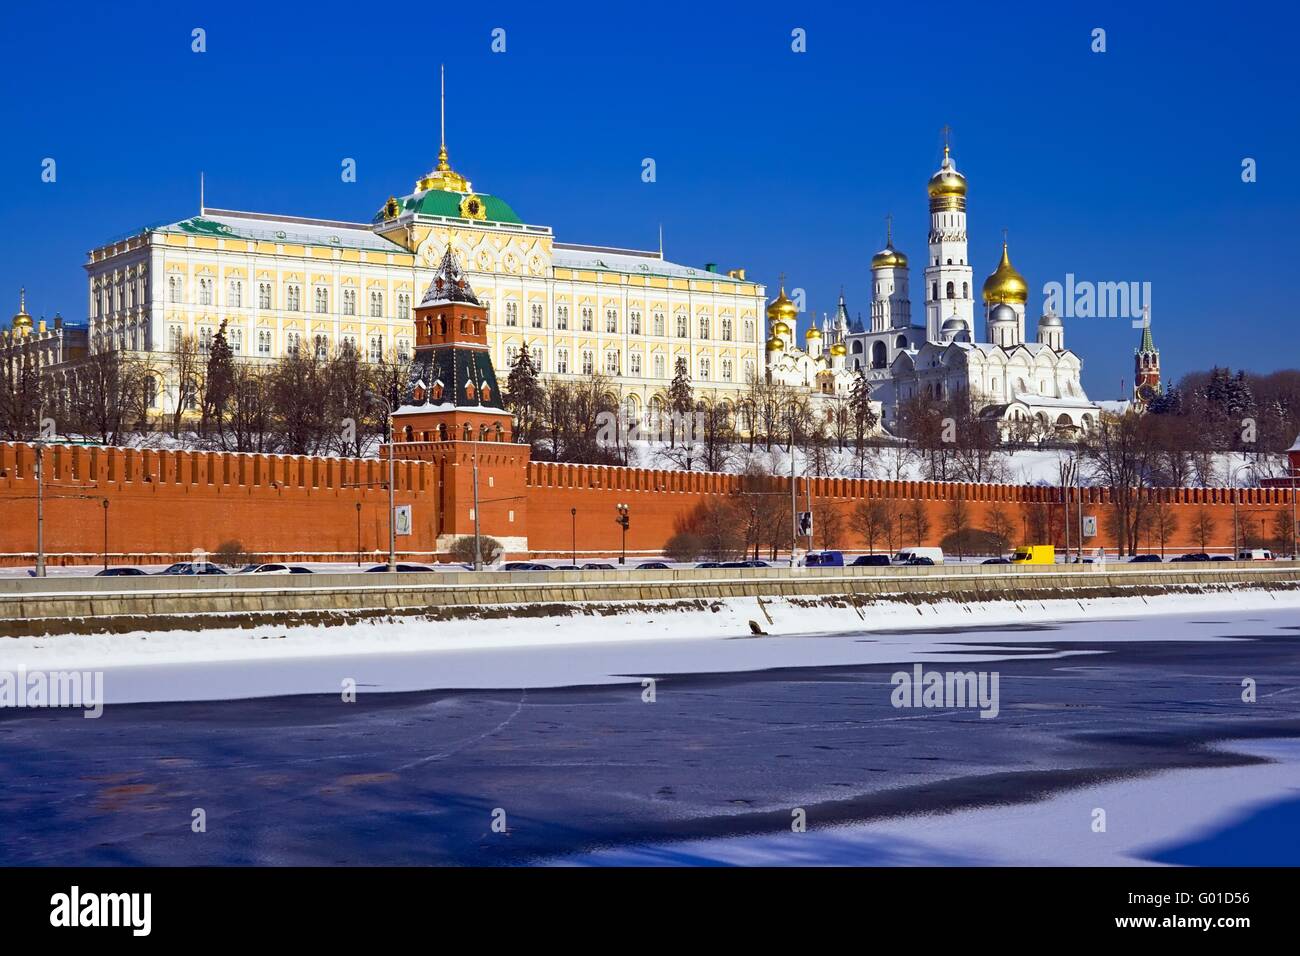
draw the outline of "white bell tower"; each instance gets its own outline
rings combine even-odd
[[[947,318],[954,315],[966,321],[968,329],[974,327],[974,295],[971,266],[968,259],[966,212],[967,180],[957,170],[951,158],[949,145],[945,142],[944,157],[940,168],[931,178],[927,186],[931,217],[929,237],[929,255],[925,271],[926,332],[928,341],[942,341],[941,324]],[[945,126],[945,140],[950,129]]]

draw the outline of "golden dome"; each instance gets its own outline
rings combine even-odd
[[[25,305],[25,288],[20,290],[20,307],[18,312],[13,317],[11,325],[12,329],[16,331],[26,331],[31,329],[33,325],[32,317],[26,312]]]
[[[821,331],[814,325],[808,329],[805,335],[806,340],[821,339],[822,335]]]
[[[982,291],[983,301],[988,304],[1003,302],[1017,304],[1025,304],[1028,297],[1028,286],[1026,280],[1010,263],[1007,244],[1004,240],[1002,257],[997,269],[985,280]]]
[[[871,269],[896,268],[907,268],[908,262],[906,255],[893,248],[891,244],[874,255],[871,261]]]
[[[768,306],[766,314],[769,320],[775,323],[793,323],[797,318],[798,310],[794,303],[787,297],[782,283],[778,297]],[[787,327],[785,335],[790,331]]]
[[[949,155],[949,147],[945,145],[945,155],[940,169],[930,178],[927,189],[931,202],[931,209],[942,208],[953,208],[964,209],[967,190],[967,182],[964,176],[958,172]]]
[[[848,351],[847,347],[842,343],[836,343],[830,347],[830,352],[832,356],[842,356],[846,355]]]
[[[767,351],[770,352],[783,351],[785,346],[781,338],[774,335],[767,343]]]
[[[785,336],[791,334],[791,328],[783,321],[779,321],[773,326],[772,331],[774,336]]]

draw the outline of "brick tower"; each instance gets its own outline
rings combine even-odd
[[[1140,345],[1135,351],[1134,368],[1134,389],[1133,398],[1136,405],[1144,410],[1162,391],[1159,349],[1155,347],[1151,331],[1149,306],[1143,309],[1143,330]]]
[[[415,313],[415,349],[405,396],[391,415],[395,457],[405,460],[423,460],[435,463],[439,489],[435,531],[438,551],[447,551],[455,538],[475,533],[476,516],[480,534],[497,538],[509,554],[527,552],[525,489],[530,448],[512,442],[512,416],[504,409],[487,341],[487,309],[477,298],[449,246]],[[478,512],[474,509],[476,483]]]

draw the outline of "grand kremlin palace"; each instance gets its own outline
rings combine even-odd
[[[634,414],[662,401],[678,359],[685,358],[695,390],[716,392],[721,399],[741,391],[762,369],[764,286],[747,280],[742,269],[726,273],[670,263],[659,253],[556,242],[550,227],[526,224],[503,198],[474,191],[470,182],[451,168],[444,143],[434,169],[416,182],[413,193],[388,198],[370,225],[205,208],[195,217],[147,229],[89,252],[89,350],[118,349],[139,356],[152,370],[152,403],[161,411],[174,410],[177,390],[170,357],[184,336],[194,336],[203,352],[224,320],[229,343],[236,356],[269,361],[299,346],[325,356],[348,344],[369,361],[410,356],[413,308],[449,243],[490,312],[489,343],[495,366],[507,371],[524,343],[545,377],[574,380],[603,373]]]

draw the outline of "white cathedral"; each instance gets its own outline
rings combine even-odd
[[[1063,321],[1050,310],[1038,319],[1036,341],[1027,341],[1025,331],[1028,284],[1011,264],[1005,240],[1000,263],[981,288],[986,333],[983,341],[976,341],[972,268],[968,260],[966,212],[967,180],[957,169],[946,145],[943,162],[928,184],[930,213],[929,254],[925,269],[925,324],[912,322],[907,257],[893,246],[891,229],[885,247],[873,257],[870,326],[850,322],[842,292],[834,322],[808,328],[805,350],[793,346],[793,324],[798,312],[783,292],[767,309],[772,331],[767,347],[769,380],[793,386],[813,387],[815,395],[848,395],[859,372],[870,382],[873,400],[880,403],[885,427],[896,428],[902,405],[921,394],[940,400],[967,393],[984,419],[995,422],[1004,437],[1015,434],[1043,437],[1088,431],[1097,423],[1101,409],[1082,391],[1080,358],[1065,347]]]

